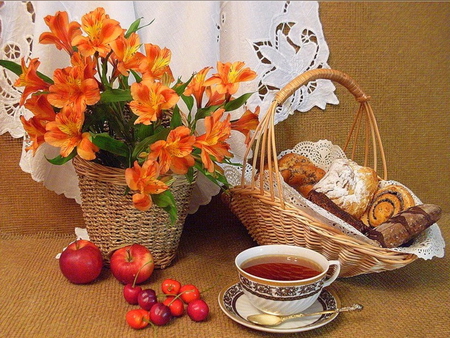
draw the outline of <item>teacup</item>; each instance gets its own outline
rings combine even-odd
[[[305,248],[287,245],[261,245],[246,250],[237,255],[235,262],[238,271],[240,286],[251,304],[262,312],[278,315],[288,315],[302,312],[308,308],[316,301],[324,287],[328,286],[338,277],[340,270],[340,262],[336,260],[329,260],[318,252]],[[331,266],[335,266],[330,275],[327,274]]]

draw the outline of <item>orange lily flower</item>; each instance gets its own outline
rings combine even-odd
[[[50,104],[47,99],[47,95],[35,95],[28,99],[25,103],[25,107],[29,110],[39,119],[43,121],[54,121],[56,114],[53,108]]]
[[[38,58],[31,59],[29,66],[27,67],[25,63],[25,59],[22,57],[21,64],[22,70],[22,74],[18,78],[14,84],[14,86],[19,87],[25,87],[19,103],[21,107],[29,95],[35,92],[42,90],[47,90],[50,85],[37,75],[37,69],[40,64]]]
[[[63,49],[67,51],[71,56],[74,51],[72,45],[72,41],[76,36],[80,36],[82,33],[80,28],[80,24],[76,22],[69,22],[67,12],[63,11],[63,12],[58,11],[54,16],[49,15],[43,18],[48,27],[50,28],[51,32],[45,32],[40,35],[39,40],[40,44],[54,44],[59,50]]]
[[[260,112],[260,106],[256,107],[256,108],[254,113],[247,109],[242,116],[238,120],[234,121],[231,122],[231,128],[232,130],[236,130],[244,134],[246,138],[245,140],[245,144],[248,144],[250,140],[250,133],[251,131],[256,129],[259,123],[258,116]]]
[[[161,49],[159,46],[151,44],[145,44],[145,56],[141,65],[139,69],[143,76],[144,79],[161,80],[166,74],[168,83],[174,82],[174,78],[171,69],[169,65],[171,60],[171,51],[166,48]]]
[[[184,95],[188,96],[193,95],[195,98],[197,103],[197,107],[201,107],[204,91],[205,93],[205,84],[204,86],[206,76],[209,71],[213,67],[205,67],[195,75],[184,91]]]
[[[24,128],[24,129],[30,138],[31,142],[30,146],[26,147],[26,151],[31,150],[33,151],[33,157],[36,152],[39,146],[45,142],[44,136],[46,132],[46,128],[45,125],[47,122],[38,118],[34,116],[27,121],[24,116],[20,116],[20,119]]]
[[[76,110],[80,111],[84,111],[87,105],[93,105],[100,100],[100,93],[97,81],[92,78],[85,78],[84,69],[80,67],[68,67],[61,69],[56,69],[54,72],[54,84],[49,87],[48,101],[54,106],[61,108],[70,105],[74,105]]]
[[[25,149],[27,150],[32,150],[34,155],[40,145],[45,142],[44,135],[46,132],[46,124],[51,121],[55,120],[56,115],[52,107],[47,100],[45,95],[35,95],[28,99],[25,103],[25,107],[35,115],[27,121],[24,116],[21,116],[20,119],[24,128],[31,140],[31,145]]]
[[[145,211],[149,210],[153,204],[149,194],[159,194],[170,188],[166,184],[158,179],[160,172],[160,166],[156,161],[150,160],[146,160],[141,168],[137,161],[134,162],[134,166],[125,170],[125,179],[130,189],[138,192],[133,195],[133,204],[138,210]]]
[[[209,107],[215,105],[221,105],[225,102],[226,98],[225,94],[221,93],[218,92],[216,86],[208,86],[205,91],[208,98],[209,98],[207,104],[204,106]]]
[[[218,72],[205,82],[205,85],[208,86],[216,85],[218,93],[226,94],[230,96],[236,93],[239,87],[239,83],[242,82],[250,81],[256,78],[256,73],[249,68],[244,68],[245,64],[239,61],[232,63],[223,63],[219,61],[217,64],[217,68]]]
[[[194,146],[201,149],[201,155],[202,163],[209,172],[214,172],[215,167],[214,163],[211,159],[212,155],[218,163],[223,161],[225,157],[232,157],[232,154],[229,152],[230,146],[226,141],[229,137],[231,132],[230,119],[230,114],[224,121],[220,121],[225,110],[223,109],[219,109],[212,114],[212,115],[205,118],[205,125],[206,133],[196,138]]]
[[[55,121],[47,123],[46,128],[45,141],[51,145],[60,148],[60,155],[63,157],[68,157],[75,147],[77,147],[77,152],[80,157],[86,160],[91,160],[95,159],[95,152],[99,150],[90,140],[90,134],[86,132],[82,134],[81,129],[84,122],[84,113],[76,110],[70,106],[66,106],[56,116]]]
[[[110,19],[109,15],[105,14],[105,9],[100,7],[86,14],[81,18],[83,31],[87,33],[87,36],[77,36],[72,40],[72,44],[77,47],[80,52],[83,56],[88,56],[92,55],[97,51],[101,57],[105,57],[111,51],[109,44],[121,35],[123,31],[119,22],[113,19]]]
[[[85,79],[90,78],[94,78],[95,80],[95,74],[97,73],[96,66],[94,59],[91,57],[83,57],[80,53],[76,52],[71,56],[71,65],[74,67],[79,67],[84,70],[84,77]]]
[[[132,33],[129,38],[125,38],[123,34],[111,43],[110,44],[111,49],[114,51],[115,55],[114,55],[118,62],[117,65],[117,70],[123,75],[128,77],[129,69],[138,70],[138,69],[144,58],[144,55],[138,51],[141,45],[139,37],[137,33]]]
[[[194,165],[195,160],[191,154],[195,140],[195,136],[191,134],[191,130],[184,126],[180,126],[169,132],[166,140],[161,140],[157,141],[151,145],[150,150],[149,158],[155,160],[159,158],[159,162],[161,166],[161,173],[166,173],[169,169],[176,174],[183,175],[187,173],[188,169]]]
[[[131,94],[133,98],[129,105],[132,111],[139,116],[136,120],[135,124],[141,123],[148,125],[157,120],[157,118],[161,116],[162,110],[170,109],[178,102],[179,97],[174,90],[158,82],[154,82],[150,80],[144,80],[139,83],[133,83],[131,86]]]

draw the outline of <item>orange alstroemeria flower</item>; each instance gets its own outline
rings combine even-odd
[[[166,184],[158,179],[160,175],[160,166],[156,161],[150,160],[146,160],[141,168],[137,161],[134,162],[134,166],[125,170],[125,180],[130,189],[138,192],[133,195],[133,204],[138,210],[145,211],[149,210],[153,204],[149,194],[159,194],[170,188]]]
[[[241,117],[237,120],[231,122],[231,129],[238,131],[244,134],[246,138],[245,140],[245,144],[248,144],[250,140],[250,132],[256,129],[259,123],[258,116],[260,112],[260,106],[256,107],[256,108],[254,113],[247,109]]]
[[[92,78],[96,79],[95,78],[95,74],[97,73],[96,66],[94,59],[91,57],[83,57],[80,53],[76,52],[71,56],[71,65],[74,67],[79,67],[84,70],[83,75],[85,79]]]
[[[168,83],[174,82],[174,78],[171,69],[169,65],[171,60],[171,51],[166,48],[161,49],[159,46],[151,44],[145,44],[145,56],[140,66],[139,70],[143,75],[143,79],[160,80],[163,78],[164,74],[167,78]]]
[[[253,80],[256,76],[255,72],[249,68],[244,68],[245,64],[246,63],[238,61],[233,63],[223,63],[219,61],[217,64],[217,69],[218,73],[215,74],[209,79],[205,82],[205,86],[209,86],[216,85],[217,89],[216,88],[217,92],[230,96],[236,93],[239,87],[239,83]]]
[[[220,121],[225,110],[220,108],[211,115],[205,118],[205,134],[197,137],[194,146],[201,149],[201,155],[202,163],[209,172],[214,172],[215,166],[211,158],[211,155],[217,162],[222,162],[225,157],[232,157],[232,154],[229,152],[230,146],[226,141],[229,137],[231,132],[230,115],[223,121]]]
[[[21,107],[29,95],[35,92],[42,90],[47,90],[50,85],[37,75],[37,69],[40,65],[40,61],[36,58],[30,60],[30,63],[28,67],[26,66],[24,57],[21,61],[22,73],[18,78],[14,84],[14,86],[19,87],[25,87],[19,103]]]
[[[95,159],[95,152],[100,149],[92,143],[90,139],[90,134],[86,132],[82,134],[81,129],[84,122],[84,113],[76,110],[70,106],[66,106],[57,115],[54,121],[47,123],[46,128],[45,141],[51,145],[60,148],[60,154],[63,158],[69,156],[74,149],[77,148],[77,152],[80,157],[86,160],[91,160]]]
[[[211,67],[205,67],[195,75],[184,91],[184,95],[189,96],[193,95],[194,96],[197,103],[197,107],[201,107],[204,91],[205,93],[205,85],[204,85],[207,73],[213,68]]]
[[[83,56],[88,56],[92,55],[97,51],[101,57],[106,57],[111,50],[109,44],[121,35],[123,31],[119,22],[113,19],[110,19],[109,15],[105,14],[105,10],[100,7],[84,15],[81,20],[82,24],[81,26],[84,32],[86,32],[87,36],[77,36],[72,40],[72,44],[77,47],[80,52]]]
[[[31,141],[31,145],[25,148],[25,150],[32,150],[34,156],[39,146],[45,142],[44,136],[46,132],[46,128],[45,126],[47,122],[38,118],[34,116],[27,121],[24,116],[19,116],[23,126]]]
[[[131,94],[133,98],[129,105],[134,114],[140,116],[136,119],[135,124],[141,123],[147,125],[148,125],[157,120],[161,115],[162,110],[166,110],[171,108],[178,102],[179,97],[174,90],[158,82],[154,82],[150,80],[144,80],[139,83],[133,83],[131,86]]]
[[[205,91],[207,98],[208,96],[208,101],[205,106],[208,107],[215,105],[222,105],[226,100],[226,95],[218,92],[216,86],[208,86]]]
[[[117,70],[123,75],[127,77],[130,69],[134,70],[138,70],[144,58],[144,55],[138,51],[141,45],[139,37],[137,33],[132,33],[129,38],[125,38],[123,34],[114,41],[110,43],[110,46],[114,52],[114,57],[117,61]]]
[[[47,95],[41,94],[43,95],[35,95],[29,98],[25,103],[25,107],[33,113],[35,117],[43,121],[55,121],[56,114],[53,108],[47,99]]]
[[[161,174],[166,173],[169,169],[176,174],[183,175],[187,173],[188,169],[194,165],[195,161],[194,157],[191,154],[195,140],[195,136],[191,134],[191,130],[184,126],[180,126],[169,132],[166,140],[161,140],[157,141],[151,145],[150,150],[151,151],[148,158],[155,160],[159,159],[159,162],[161,166]]]
[[[76,110],[80,111],[84,111],[87,105],[93,105],[100,100],[100,93],[97,81],[92,78],[85,78],[84,69],[80,67],[67,67],[63,69],[56,69],[54,72],[54,84],[49,87],[48,101],[54,106],[60,108],[70,105],[74,105]]]
[[[39,43],[44,44],[54,44],[59,50],[63,49],[69,53],[69,55],[72,55],[74,51],[72,45],[72,41],[76,36],[80,36],[82,33],[78,22],[69,22],[67,12],[63,11],[63,12],[58,11],[54,16],[49,15],[43,18],[48,27],[50,28],[51,32],[45,32],[40,35],[39,39]]]

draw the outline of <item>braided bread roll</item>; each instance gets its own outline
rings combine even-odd
[[[381,188],[376,191],[370,204],[366,211],[361,217],[361,221],[365,224],[372,227],[376,227],[385,222],[400,212],[409,208],[415,205],[414,199],[408,190],[402,186],[397,184],[390,184],[382,188]]]

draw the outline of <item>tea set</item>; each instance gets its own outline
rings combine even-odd
[[[235,266],[238,272],[239,282],[224,288],[219,295],[219,305],[226,315],[233,320],[245,326],[261,331],[281,333],[299,332],[313,329],[324,325],[335,319],[340,312],[355,311],[361,311],[364,307],[359,304],[342,307],[334,290],[326,288],[339,276],[340,268],[340,262],[336,260],[329,260],[321,254],[310,249],[294,246],[280,244],[278,245],[261,245],[247,249],[238,254],[235,259]]]

